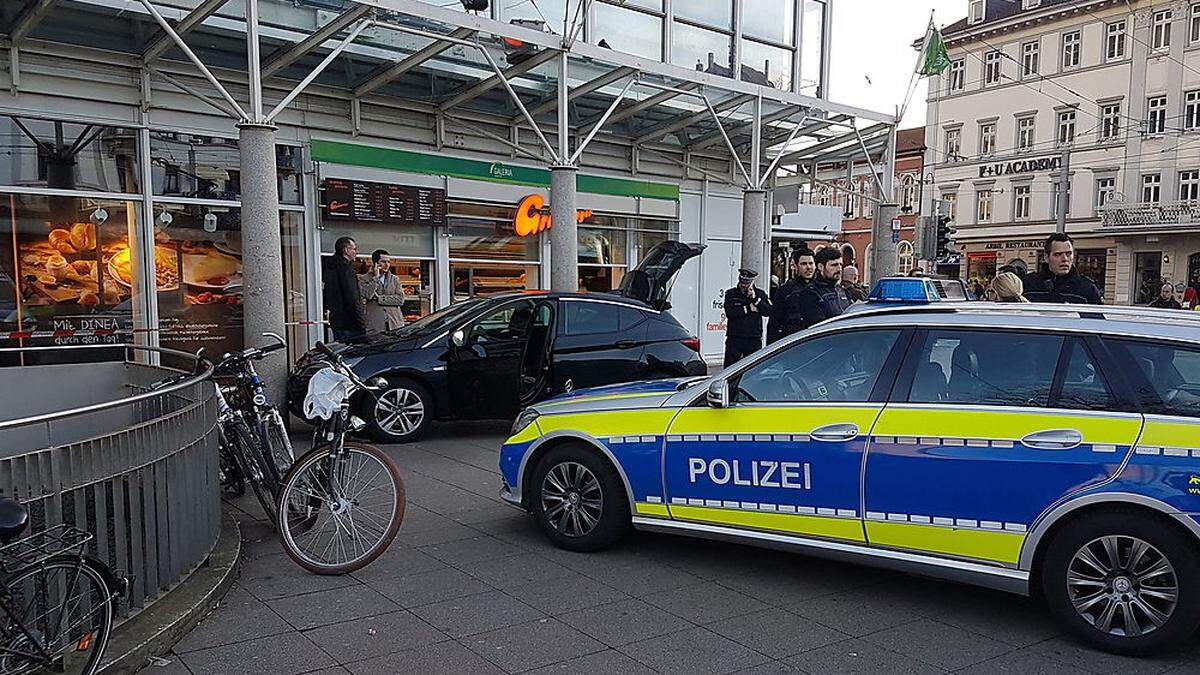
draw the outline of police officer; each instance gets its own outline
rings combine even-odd
[[[804,247],[792,252],[792,275],[788,282],[775,289],[771,296],[772,311],[767,324],[767,344],[772,343],[796,331],[800,323],[800,316],[793,309],[793,315],[788,315],[788,300],[806,287],[813,279],[816,269],[813,250]],[[785,330],[785,325],[791,328]]]
[[[753,282],[757,275],[754,270],[740,269],[737,286],[726,291],[724,298],[724,308],[727,318],[727,333],[724,366],[727,367],[762,347],[763,331],[762,319],[771,313],[771,303],[764,291],[754,286]]]
[[[1075,266],[1075,251],[1072,239],[1066,233],[1056,233],[1049,236],[1044,244],[1044,248],[1047,264],[1039,273],[1023,278],[1025,295],[1031,302],[1093,304],[1104,304],[1100,292],[1092,281],[1080,275]]]
[[[827,319],[840,315],[852,304],[852,300],[841,282],[842,254],[830,246],[816,253],[815,260],[817,272],[811,284],[788,302],[795,304],[801,319],[799,329],[805,329]]]

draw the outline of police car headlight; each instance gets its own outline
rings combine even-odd
[[[514,436],[525,429],[537,419],[541,415],[535,409],[527,408],[520,413],[514,422],[509,436]]]

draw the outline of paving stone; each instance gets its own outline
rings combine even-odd
[[[793,675],[807,672],[795,666],[782,661],[769,661],[769,662],[756,666],[742,670],[736,671],[735,675]]]
[[[786,609],[821,624],[850,635],[857,637],[918,621],[923,618],[910,603],[887,594],[855,591],[831,594],[786,605]]]
[[[407,675],[482,675],[499,674],[504,672],[467,648],[453,641],[448,641],[412,650],[399,652],[376,658],[347,664],[347,668],[355,675],[396,675],[400,673]]]
[[[270,607],[296,629],[303,630],[377,614],[385,613],[401,609],[396,604],[368,586],[360,584],[352,587],[277,599],[267,602]]]
[[[883,673],[890,675],[931,675],[948,672],[942,668],[914,659],[860,639],[854,639],[832,644],[788,658],[785,662],[806,672],[815,674],[836,673],[840,675],[875,675]]]
[[[479,532],[472,528],[439,515],[437,519],[440,524],[436,527],[411,531],[406,531],[403,525],[392,545],[414,548],[437,545],[464,539],[479,537]]]
[[[627,594],[617,589],[574,572],[568,571],[566,576],[551,578],[505,589],[508,594],[550,615],[557,615],[585,608],[609,603],[628,598]]]
[[[1039,643],[1062,634],[1063,630],[1050,616],[1042,604],[1033,599],[986,589],[967,587],[943,587],[924,595],[921,605],[929,618],[989,637],[1016,647],[1023,647]]]
[[[191,652],[181,655],[184,664],[194,673],[208,675],[242,675],[246,673],[270,673],[274,675],[292,675],[337,665],[331,657],[299,633],[288,633]]]
[[[383,579],[401,578],[418,574],[450,568],[447,564],[423,552],[416,549],[397,547],[387,549],[380,557],[364,568],[353,573],[353,577],[365,583]]]
[[[250,594],[239,585],[234,585],[214,610],[173,647],[176,654],[244,641],[291,631],[292,627],[265,604]]]
[[[280,553],[245,561],[242,568],[239,584],[251,594],[263,601],[332,589],[359,585],[360,581],[349,575],[315,575],[300,567],[284,554]]]
[[[636,599],[630,599],[562,614],[557,617],[562,621],[609,646],[616,647],[691,627],[685,622],[663,610]]]
[[[922,620],[865,636],[863,639],[891,650],[949,670],[958,669],[978,663],[1012,651],[1012,647],[979,634],[971,633],[958,628],[928,620]]]
[[[642,596],[643,600],[692,623],[703,624],[767,608],[766,604],[737,592],[710,582],[706,582],[701,584]]]
[[[484,593],[419,607],[411,611],[436,628],[455,638],[486,632],[544,617],[544,613],[498,591]]]
[[[567,568],[534,553],[520,554],[471,562],[466,572],[495,588],[506,589],[529,584],[579,574]]]
[[[1093,649],[1071,638],[1063,637],[1045,641],[1021,651],[1025,653],[1032,653],[1065,664],[1098,673],[1121,673],[1121,675],[1156,675],[1184,666],[1192,667],[1192,672],[1200,672],[1200,668],[1196,668],[1197,657],[1196,648],[1192,647],[1190,651],[1143,657],[1130,657],[1111,654]]]
[[[326,668],[312,671],[308,671],[302,674],[304,675],[349,675],[349,670],[339,666],[338,667]]]
[[[629,657],[614,650],[608,650],[591,654],[530,671],[531,675],[653,675],[654,671]]]
[[[982,662],[955,672],[964,675],[1086,675],[1091,672],[1062,662],[1027,651],[1019,651]]]
[[[421,551],[442,561],[455,566],[460,566],[479,561],[523,554],[523,550],[513,545],[489,536],[475,536],[470,538],[446,542],[422,547]]]
[[[813,574],[803,568],[795,569],[786,567],[774,570],[740,574],[729,574],[715,578],[716,582],[741,594],[775,606],[782,606],[839,592],[845,592],[857,587],[856,584],[828,578],[825,574]]]
[[[727,673],[763,664],[769,661],[767,657],[701,627],[696,627],[622,646],[620,651],[653,669],[663,672],[702,673]]]
[[[351,621],[340,622],[306,631],[305,636],[341,663],[365,659],[445,641],[447,636],[410,612],[401,611],[367,617]]]
[[[572,659],[576,657],[605,650],[604,645],[576,630],[552,618],[544,618],[476,635],[461,641],[470,649],[510,673],[523,671]]]
[[[160,658],[166,662],[161,665],[154,663],[147,665],[138,672],[147,675],[194,675],[175,653],[167,653]]]
[[[706,625],[709,630],[775,659],[779,659],[847,639],[847,635],[781,609],[775,608],[717,621]]]
[[[489,591],[491,587],[464,572],[447,566],[433,571],[405,576],[391,575],[372,576],[366,581],[367,585],[381,593],[402,607],[410,608]]]

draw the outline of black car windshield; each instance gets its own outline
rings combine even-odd
[[[478,310],[485,304],[486,300],[477,299],[455,304],[432,313],[392,331],[388,331],[388,334],[400,337],[407,337],[425,331],[436,331],[449,327]]]

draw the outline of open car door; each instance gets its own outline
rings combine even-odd
[[[690,244],[674,241],[665,241],[653,247],[635,269],[628,272],[623,279],[621,285],[613,294],[642,301],[657,310],[664,311],[670,308],[668,297],[673,280],[686,261],[699,256],[707,246],[696,244]]]

